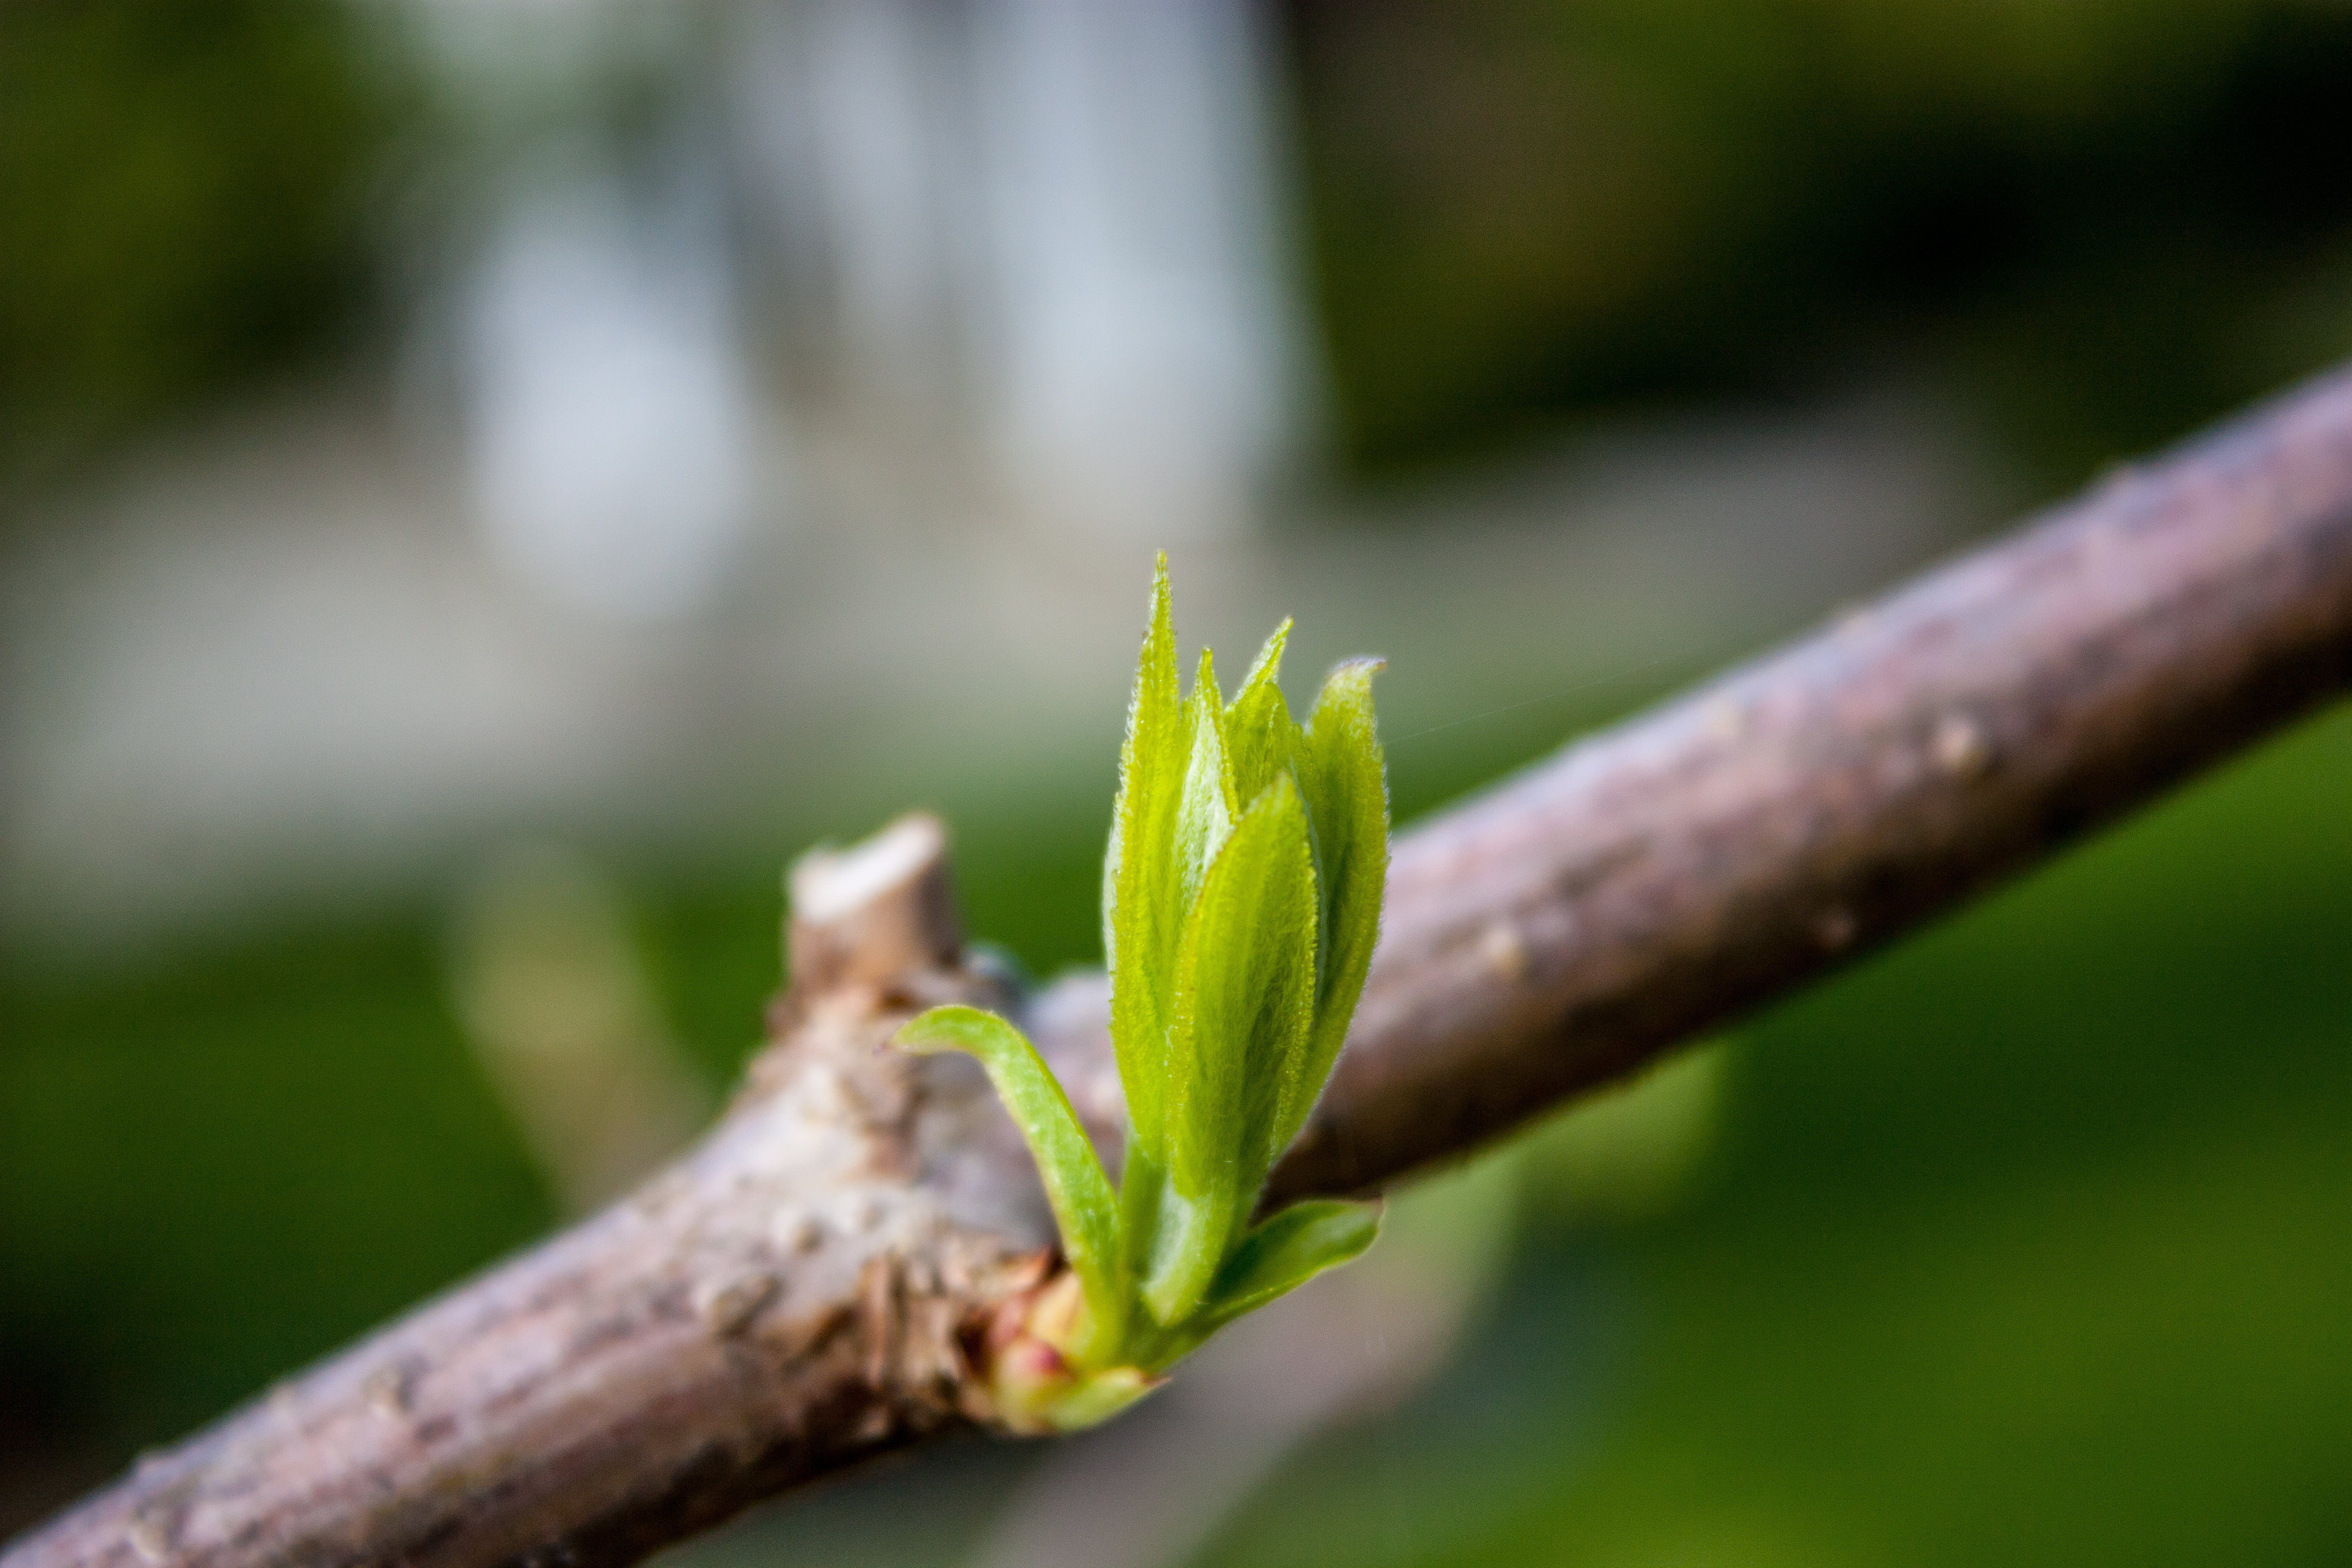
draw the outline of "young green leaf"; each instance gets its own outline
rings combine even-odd
[[[1219,854],[1240,810],[1223,742],[1223,712],[1210,651],[1204,647],[1192,691],[1186,704],[1188,756],[1176,815],[1174,856],[1181,921],[1194,906],[1208,868]]]
[[[978,1058],[1030,1146],[1063,1237],[1065,1258],[1081,1283],[1089,1319],[1076,1352],[1118,1345],[1125,1332],[1127,1290],[1119,1245],[1118,1207],[1107,1176],[1059,1082],[1026,1037],[1002,1017],[971,1006],[948,1005],[930,1009],[902,1026],[893,1043],[918,1055],[957,1049]]]
[[[1134,1143],[1156,1152],[1161,1147],[1161,1102],[1184,900],[1175,874],[1174,842],[1192,725],[1181,700],[1165,555],[1160,556],[1155,576],[1151,625],[1141,649],[1121,756],[1120,781],[1104,875],[1105,950],[1112,982],[1111,1028]]]
[[[1288,1091],[1276,1128],[1277,1146],[1286,1147],[1298,1133],[1336,1059],[1362,988],[1375,942],[1388,862],[1388,807],[1382,755],[1374,727],[1371,679],[1382,666],[1379,660],[1360,659],[1342,663],[1330,674],[1312,710],[1299,755],[1298,776],[1314,827],[1321,931],[1313,1026],[1297,1069],[1287,1076]]]
[[[1187,922],[1179,970],[1176,1024],[1171,1054],[1169,1178],[1178,1227],[1155,1247],[1144,1299],[1161,1324],[1175,1324],[1197,1304],[1255,1200],[1276,1152],[1272,1139],[1286,1089],[1282,1074],[1298,1060],[1312,1017],[1317,900],[1304,804],[1294,782],[1284,773],[1244,812],[1210,869]]]
[[[1276,679],[1291,623],[1286,620],[1270,636],[1224,716],[1223,738],[1238,805],[1244,807],[1255,801],[1277,773],[1291,770],[1298,732]]]
[[[1251,1229],[1234,1248],[1219,1271],[1198,1315],[1210,1329],[1270,1302],[1321,1271],[1351,1260],[1367,1249],[1378,1234],[1381,1212],[1377,1205],[1331,1200],[1311,1200],[1290,1205]]]

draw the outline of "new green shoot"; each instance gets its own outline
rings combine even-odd
[[[1024,1331],[1045,1352],[992,1373],[1000,1415],[1018,1429],[1067,1429],[1102,1419],[1153,1386],[1167,1368],[1223,1324],[1363,1251],[1378,1230],[1372,1205],[1303,1202],[1251,1223],[1272,1168],[1300,1131],[1333,1066],[1363,985],[1377,931],[1387,863],[1388,804],[1370,689],[1377,660],[1344,662],[1329,675],[1304,724],[1295,721],[1276,681],[1289,623],[1271,636],[1228,703],[1205,648],[1190,694],[1181,689],[1164,556],[1131,700],[1103,889],[1104,943],[1112,983],[1110,1030],[1129,1119],[1124,1166],[1116,1192],[1061,1087],[1030,1042],[1004,1018],[968,1006],[938,1007],[909,1022],[896,1038],[907,1050],[963,1050],[979,1059],[1029,1142],[1060,1229],[1072,1289],[1041,1299]]]

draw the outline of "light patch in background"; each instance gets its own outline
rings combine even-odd
[[[613,177],[587,168],[535,174],[507,207],[465,284],[460,351],[464,431],[478,517],[495,555],[537,588],[575,608],[629,620],[675,617],[703,607],[719,589],[744,540],[754,499],[753,403],[731,306],[724,253],[690,221],[652,222]]]
[[[782,379],[800,388],[799,426],[809,442],[857,451],[892,480],[910,463],[943,477],[950,514],[983,498],[1037,530],[1150,542],[1241,537],[1264,515],[1270,481],[1311,461],[1324,400],[1295,250],[1272,23],[1246,0],[1131,0],[1111,6],[1059,0],[811,0],[738,16],[730,83],[751,221],[775,291],[761,303],[798,357]]]
[[[1304,450],[1317,402],[1284,236],[1283,156],[1271,104],[1272,49],[1255,9],[1239,0],[1157,0],[1109,6],[1066,0],[989,0],[974,8],[980,62],[977,99],[990,160],[998,253],[992,341],[997,436],[1015,484],[1045,512],[1160,541],[1235,532],[1252,517],[1257,488]]]
[[[778,820],[848,829],[908,805],[942,802],[942,779],[1016,799],[1114,759],[1150,552],[1061,532],[940,536],[913,549],[903,531],[813,529],[749,558],[728,580],[729,605],[752,612],[660,627],[562,614],[478,547],[461,470],[436,447],[394,443],[367,404],[318,397],[224,426],[200,451],[157,453],[0,563],[0,931],[52,953],[120,949],[290,908],[366,908],[423,893],[455,858],[555,825],[604,843],[694,843],[782,859]],[[1373,649],[1391,658],[1382,694],[1392,774],[1408,789],[1433,759],[1479,742],[1498,724],[1560,721],[1753,642],[1913,563],[1982,511],[1983,458],[1929,407],[1871,399],[1779,419],[1624,428],[1312,526],[1178,553],[1184,638],[1242,647],[1286,614],[1308,628],[1300,668]]]

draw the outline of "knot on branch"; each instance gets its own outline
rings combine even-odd
[[[887,1048],[889,1037],[914,1012],[951,1001],[1013,1012],[1022,1001],[1002,974],[969,964],[948,870],[946,834],[935,817],[916,814],[849,849],[812,851],[789,872],[789,987],[770,1009],[770,1044],[754,1058],[725,1127],[702,1155],[730,1171],[741,1199],[728,1206],[749,1229],[735,1238],[745,1268],[783,1268],[819,1308],[786,1331],[815,1351],[839,1339],[838,1353],[816,1356],[831,1375],[856,1373],[818,1404],[863,1391],[867,1407],[850,1420],[827,1422],[864,1443],[926,1430],[951,1417],[988,1415],[969,1356],[1003,1300],[1033,1289],[1050,1259],[1051,1222],[1029,1158],[974,1064],[957,1058],[920,1058]]]

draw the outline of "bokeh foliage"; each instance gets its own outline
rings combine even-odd
[[[1379,468],[1508,441],[1575,408],[1685,403],[1707,395],[1802,397],[1861,374],[1948,380],[2054,482],[2165,439],[2352,346],[2352,13],[2299,0],[1477,0],[1444,6],[1294,0],[1294,62],[1310,242],[1343,437],[1354,461]]]
[[[368,206],[407,97],[363,7],[295,0],[146,0],[136,5],[0,6],[0,471],[69,462],[100,442],[302,357],[348,331],[369,300]]]

